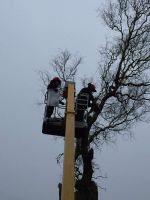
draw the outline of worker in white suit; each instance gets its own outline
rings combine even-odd
[[[54,107],[58,107],[59,103],[63,105],[65,104],[61,101],[60,100],[60,96],[61,80],[57,77],[56,77],[52,79],[47,87],[47,91],[45,95],[46,107],[45,118],[50,118],[53,113],[54,109]]]

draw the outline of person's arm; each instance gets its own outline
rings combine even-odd
[[[99,109],[98,105],[97,104],[95,99],[91,93],[91,102],[92,100],[91,107],[96,111],[100,110]]]
[[[95,101],[94,97],[90,92],[89,95],[89,105],[87,106],[92,107],[94,104],[95,106]],[[91,102],[92,100],[92,104]]]

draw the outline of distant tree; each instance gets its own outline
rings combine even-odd
[[[65,82],[71,80],[75,80],[77,71],[79,66],[82,62],[82,57],[75,55],[71,54],[68,50],[60,50],[58,54],[54,57],[53,57],[50,62],[50,66],[51,68],[49,70],[41,71],[38,72],[40,80],[42,83],[42,93],[44,96],[47,88],[47,86],[52,78],[52,72],[55,72],[55,75],[59,76],[62,82],[62,87],[64,86]],[[39,105],[44,104],[40,102]]]
[[[100,10],[100,14],[106,25],[114,34],[113,41],[107,41],[105,47],[102,47],[99,51],[100,55],[99,68],[99,80],[98,84],[99,86],[96,101],[99,109],[95,110],[92,107],[88,114],[87,120],[88,124],[88,130],[85,137],[81,140],[77,140],[76,151],[76,171],[79,178],[76,182],[77,195],[76,196],[77,200],[81,199],[98,200],[97,191],[97,187],[94,181],[92,180],[94,171],[92,159],[93,161],[94,151],[90,144],[100,147],[104,142],[109,141],[117,134],[125,134],[131,131],[132,125],[138,122],[148,120],[148,114],[150,111],[150,0],[116,0],[116,2],[110,2],[108,6],[102,10]],[[60,60],[59,57],[55,58],[54,67],[59,76],[64,80],[66,80],[65,69],[64,65],[66,64],[65,60]],[[71,76],[75,74],[76,70],[76,66],[71,75]],[[77,63],[80,64],[80,58]]]
[[[78,69],[79,63],[80,65],[82,61],[82,57],[74,55],[73,55],[67,50],[62,50],[54,57],[53,57],[50,63],[50,64],[52,68],[51,70],[53,69],[63,82],[65,82],[71,79],[72,81],[75,77],[76,73]],[[40,77],[44,86],[47,86],[51,78],[51,71],[39,71]]]

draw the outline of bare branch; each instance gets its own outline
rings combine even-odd
[[[75,76],[79,65],[81,64],[82,60],[82,58],[80,57],[73,56],[68,52],[70,51],[64,50],[66,51],[61,51],[57,56],[52,59],[51,64],[52,65],[54,70],[63,81],[65,81],[69,80],[74,79]]]

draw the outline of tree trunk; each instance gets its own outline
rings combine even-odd
[[[77,191],[75,193],[75,200],[98,200],[98,190],[97,186],[94,181],[90,181],[88,184],[82,183],[82,180],[79,181],[75,184],[78,184],[78,188],[79,187]]]
[[[76,185],[75,186],[76,190],[75,195],[75,200],[98,200],[98,189],[96,183],[92,180],[92,176],[94,171],[93,172],[93,167],[92,162],[94,154],[94,150],[91,148],[89,151],[88,136],[88,132],[84,138],[82,138],[80,151],[75,151],[77,152],[81,152],[83,161],[83,174],[81,180],[76,181]],[[78,147],[79,149],[79,146]]]

